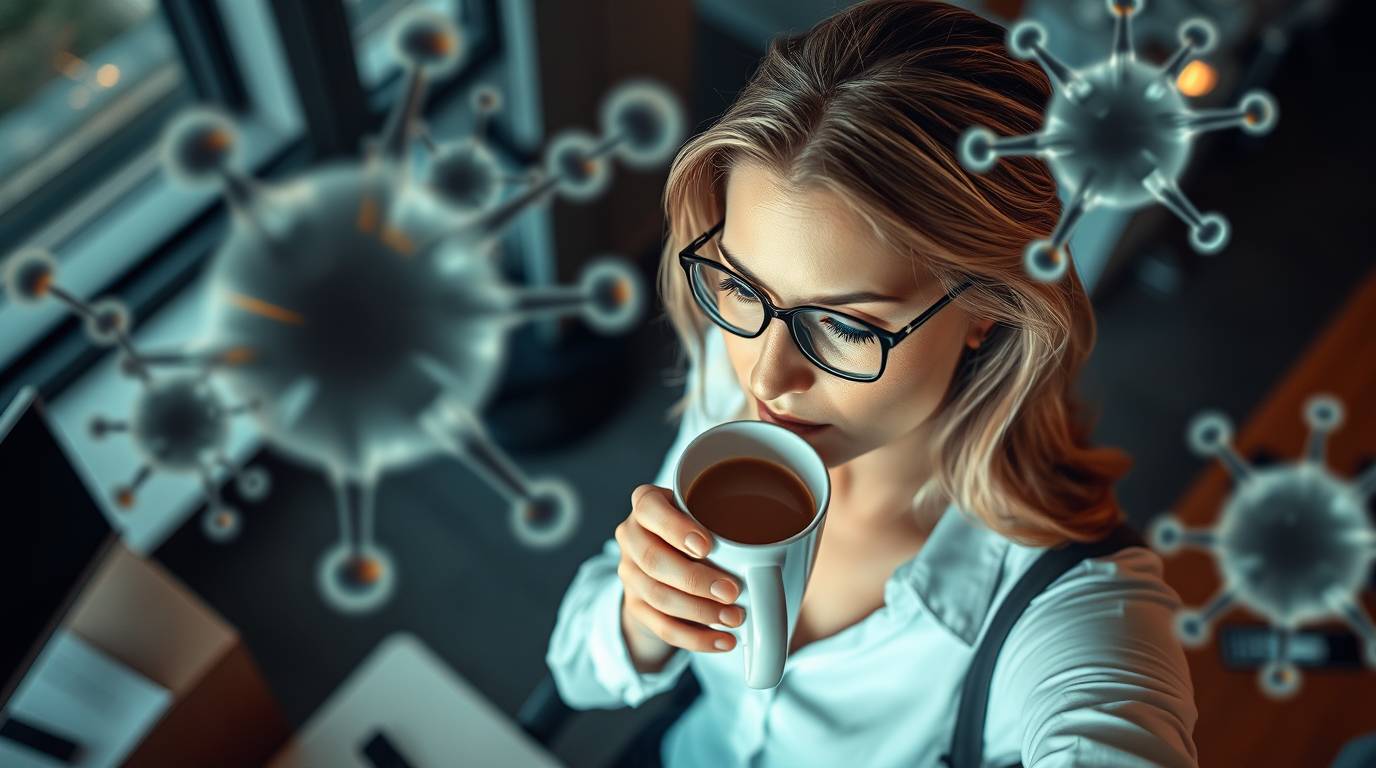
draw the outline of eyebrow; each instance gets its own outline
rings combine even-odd
[[[799,301],[799,305],[819,304],[844,305],[862,303],[904,303],[907,299],[868,291],[856,291],[846,293],[823,296],[817,296]],[[723,240],[718,237],[717,244],[723,255],[730,265],[754,284],[763,286],[764,282],[727,249]]]

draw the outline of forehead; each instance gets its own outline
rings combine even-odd
[[[921,286],[923,272],[910,257],[895,251],[834,192],[821,186],[794,187],[767,167],[751,162],[737,163],[729,172],[726,188],[726,226],[721,237],[726,248],[752,271],[779,300],[788,302],[800,296],[865,291],[903,297],[916,297]]]

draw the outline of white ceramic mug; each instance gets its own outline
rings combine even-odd
[[[734,635],[743,654],[747,686],[758,689],[773,688],[779,684],[804,593],[819,546],[829,500],[830,486],[826,465],[806,441],[787,429],[763,421],[745,420],[722,423],[702,433],[683,450],[673,477],[673,495],[679,508],[702,524],[685,502],[685,493],[705,469],[727,459],[746,457],[768,460],[787,468],[805,484],[815,501],[814,515],[806,527],[789,538],[770,544],[741,544],[713,531],[713,547],[705,560],[736,578],[743,588],[735,602],[745,609],[745,622],[737,629],[714,623],[710,627]]]

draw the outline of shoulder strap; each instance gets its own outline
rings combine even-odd
[[[944,763],[952,768],[979,768],[983,759],[984,731],[990,687],[997,658],[1010,631],[1032,600],[1054,581],[1082,560],[1108,555],[1127,547],[1144,545],[1140,536],[1125,524],[1121,524],[1107,536],[1094,542],[1074,543],[1044,552],[1016,583],[998,609],[977,649],[964,681],[950,752],[942,758]]]

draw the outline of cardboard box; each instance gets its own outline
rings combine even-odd
[[[144,558],[118,544],[112,547],[69,614],[68,628],[95,647],[172,692],[173,704],[134,750],[125,764],[129,767],[183,765],[212,766],[262,765],[285,742],[291,730],[237,631],[159,564]]]

